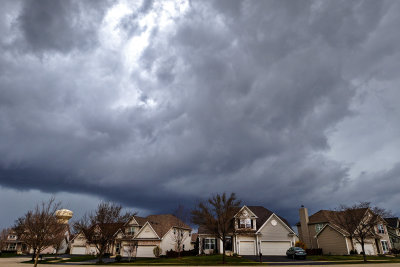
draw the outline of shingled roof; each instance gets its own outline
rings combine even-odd
[[[160,238],[161,238],[173,227],[177,227],[186,229],[191,230],[191,228],[182,221],[175,216],[171,214],[162,214],[160,215],[150,215],[145,218],[144,219],[148,222],[149,222],[152,227]]]
[[[344,212],[339,211],[325,210],[321,210],[308,217],[310,218],[309,219],[309,223],[308,224],[330,223],[332,222],[332,219],[335,214],[337,214],[340,216],[342,213],[344,216]],[[356,209],[356,212],[363,214],[367,211],[367,208],[359,208],[361,209]],[[295,225],[300,226],[300,222],[299,222]]]

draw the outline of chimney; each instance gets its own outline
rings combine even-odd
[[[312,248],[311,242],[308,225],[309,221],[308,210],[302,204],[300,210],[299,208],[300,226],[300,230],[302,231],[299,231],[300,237],[300,241],[304,242],[306,244],[307,248]]]

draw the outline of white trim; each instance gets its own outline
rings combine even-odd
[[[297,236],[297,234],[285,223],[274,213],[271,214],[271,215],[264,223],[259,229],[256,233],[256,234],[260,233],[260,232],[265,226],[274,215],[278,220],[279,220],[281,224],[289,230],[289,231]]]
[[[238,216],[242,211],[245,207],[248,211],[250,211],[251,214],[253,214],[254,219],[255,218],[258,218],[252,210],[245,205],[234,215],[234,218],[238,218]],[[249,216],[251,217],[253,216]]]
[[[159,239],[161,239],[151,225],[148,221],[147,221],[138,232],[134,238],[136,239],[140,232],[144,229],[147,224],[149,225],[151,229],[156,235]],[[146,239],[145,237],[144,239]]]

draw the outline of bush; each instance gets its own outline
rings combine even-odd
[[[350,255],[357,255],[358,253],[358,252],[355,248],[354,250],[350,250]]]
[[[116,263],[117,262],[120,262],[122,260],[122,256],[121,255],[117,255],[115,258]]]
[[[307,249],[306,244],[305,243],[301,241],[297,241],[295,244],[295,247],[299,247],[305,250]]]
[[[161,254],[162,253],[162,249],[158,246],[156,246],[153,250],[153,252],[156,258],[157,257],[158,258]]]
[[[395,248],[392,248],[390,251],[390,253],[395,254],[395,255],[400,254],[400,250]]]
[[[317,248],[319,249],[307,249],[305,250],[308,256],[309,255],[322,255],[323,253],[321,248]]]
[[[198,254],[198,250],[194,249],[192,250],[185,250],[181,251],[180,256],[196,256]],[[178,252],[175,251],[171,249],[172,250],[166,251],[166,257],[170,258],[174,258],[178,257]]]

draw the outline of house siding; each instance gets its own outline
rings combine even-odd
[[[323,252],[323,254],[342,255],[348,254],[347,243],[346,238],[341,234],[329,227],[324,228],[320,234],[319,234],[317,239],[318,241],[319,248],[322,248]]]
[[[268,221],[267,221],[263,228],[260,231],[260,235],[259,240],[264,241],[262,240],[275,241],[293,241],[293,237],[288,235],[291,233],[282,223],[276,216],[274,216]],[[272,220],[274,220],[278,223],[274,227],[271,223]]]
[[[173,229],[170,229],[166,235],[163,238],[160,246],[162,250],[162,255],[166,255],[166,251],[172,250],[176,251],[176,241],[175,241]],[[183,239],[182,239],[184,247],[184,250],[189,250],[191,247],[191,236],[189,236],[189,233],[191,233],[187,230],[185,230]]]

